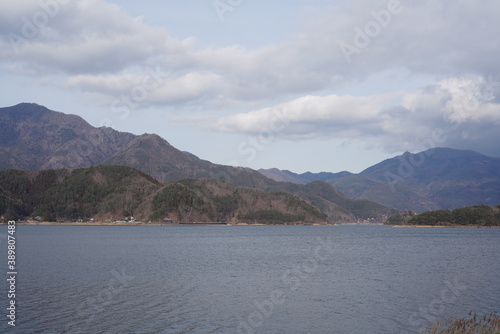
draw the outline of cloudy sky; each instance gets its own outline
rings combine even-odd
[[[0,106],[10,106],[22,102],[34,102],[55,110],[79,115],[95,126],[108,126],[137,134],[156,132],[176,147],[217,163],[262,168],[275,167],[295,171],[360,171],[375,163],[406,151],[416,152],[436,146],[475,150],[488,155],[500,156],[500,41],[500,2],[493,0],[373,1],[321,0],[169,0],[164,1],[100,0],[0,0]]]

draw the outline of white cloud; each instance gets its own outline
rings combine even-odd
[[[180,75],[159,71],[154,67],[148,67],[144,70],[133,73],[123,73],[115,75],[81,75],[72,77],[68,80],[67,87],[76,88],[96,95],[101,95],[100,101],[107,100],[109,104],[115,104],[117,99],[130,100],[130,105],[173,104],[202,99],[204,95],[210,92],[216,87],[220,77],[214,74],[210,73],[191,72],[186,74]]]
[[[392,152],[406,150],[417,151],[430,146],[463,146],[465,140],[473,140],[468,144],[474,149],[484,151],[484,142],[499,143],[500,133],[496,130],[500,122],[500,104],[494,102],[494,97],[499,91],[497,84],[481,77],[447,78],[414,92],[386,94],[359,97],[330,95],[326,96],[306,96],[272,107],[225,117],[216,122],[213,128],[218,131],[241,133],[254,136],[270,133],[276,138],[292,140],[309,138],[340,139],[351,141],[359,141],[371,146],[375,145]],[[398,96],[403,102],[399,105],[393,102]]]
[[[204,95],[210,93],[217,84],[220,79],[218,75],[210,73],[191,72],[191,73],[186,74],[172,80],[168,80],[158,89],[152,92],[151,97],[151,102],[161,104],[166,103],[168,104],[181,102],[182,101],[187,102],[199,99],[203,99]]]
[[[445,119],[451,123],[465,123],[473,121],[488,121],[500,119],[500,109],[498,109],[498,104],[494,103],[495,95],[500,93],[500,84],[489,79],[481,77],[472,77],[451,78],[440,81],[426,90],[421,91],[405,96],[403,103],[404,107],[411,110],[433,110],[440,111]]]
[[[286,138],[302,138],[307,137],[316,138],[320,137],[324,138],[352,136],[361,135],[365,124],[376,124],[380,126],[384,119],[383,114],[384,107],[396,94],[362,97],[329,95],[325,96],[307,96],[274,106],[276,107],[262,109],[251,112],[229,116],[218,121],[214,127],[216,130],[232,132],[246,133],[250,135],[256,135],[264,131],[273,131],[279,136]]]

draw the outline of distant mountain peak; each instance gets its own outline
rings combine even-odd
[[[37,110],[52,111],[45,106],[35,103],[23,102],[13,106],[14,107],[30,108],[34,110]]]

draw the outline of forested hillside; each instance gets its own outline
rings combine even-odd
[[[438,226],[480,226],[484,227],[489,226],[500,226],[500,205],[495,206],[481,205],[459,208],[452,210],[440,210],[428,211],[420,214],[416,214],[408,212],[402,213],[389,217],[386,223],[391,225]]]
[[[217,222],[279,224],[288,223],[327,223],[329,219],[327,215],[312,205],[292,194],[281,192],[271,192],[238,186],[214,179],[186,179],[167,185],[162,184],[147,174],[126,166],[107,165],[71,170],[66,169],[29,172],[14,170],[0,171],[0,216],[2,220],[37,218],[45,221],[106,220],[120,220],[131,216],[143,221],[168,221],[181,223],[198,222]]]

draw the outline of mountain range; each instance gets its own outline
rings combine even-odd
[[[366,200],[353,200],[335,189],[332,185],[319,181],[304,186],[289,182],[277,182],[252,169],[219,165],[200,159],[192,154],[178,150],[156,134],[135,135],[117,131],[106,127],[94,128],[80,117],[50,110],[37,104],[22,103],[12,107],[0,108],[0,128],[5,130],[0,138],[0,169],[19,170],[30,172],[49,170],[65,170],[69,174],[74,169],[88,168],[100,165],[116,165],[127,166],[144,173],[163,185],[169,185],[185,179],[214,179],[238,188],[252,188],[267,192],[292,194],[299,197],[327,216],[320,218],[332,222],[351,222],[370,218],[379,220],[395,211],[391,208]],[[17,198],[9,189],[2,189],[0,184],[3,201],[12,207],[13,203],[28,205],[25,200]],[[268,208],[264,202],[255,202],[254,211],[265,216]],[[201,189],[208,188],[210,183],[196,184]],[[67,205],[75,205],[69,195]],[[99,210],[96,214],[107,214]],[[80,188],[84,183],[78,183]],[[261,192],[260,197],[265,197]]]
[[[442,148],[437,148],[415,154],[407,153],[381,162],[357,174],[347,172],[333,173],[329,172],[300,174],[276,169],[257,171],[247,168],[218,165],[199,158],[192,154],[178,150],[158,135],[152,134],[135,135],[105,127],[95,128],[80,117],[50,110],[37,104],[23,103],[0,109],[0,169],[13,169],[27,171],[38,171],[60,169],[70,170],[101,165],[119,165],[131,167],[150,176],[160,184],[167,185],[186,179],[216,179],[238,187],[252,188],[270,192],[285,192],[299,197],[326,214],[328,220],[350,222],[364,219],[385,217],[396,209],[421,212],[427,210],[446,209],[479,204],[497,205],[500,201],[500,159],[473,152]],[[209,187],[205,183],[201,187]]]
[[[429,210],[450,209],[481,204],[496,206],[500,201],[500,158],[486,156],[472,151],[443,148],[434,148],[415,154],[407,152],[401,155],[381,162],[357,174],[347,172],[335,173],[314,173],[296,174],[291,172],[274,169],[259,171],[264,175],[278,181],[286,181],[301,184],[306,184],[314,180],[320,180],[330,184],[351,198],[370,200],[400,210],[410,210],[421,212]]]

